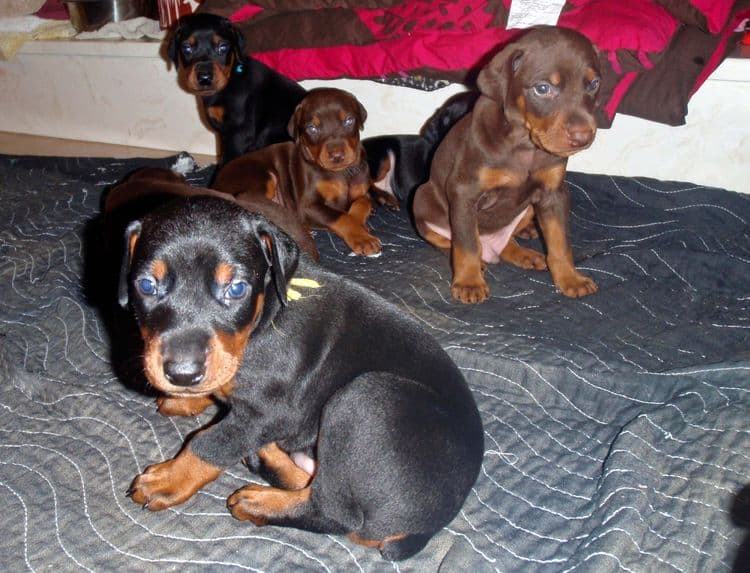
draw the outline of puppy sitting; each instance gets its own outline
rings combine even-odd
[[[214,399],[224,404],[221,418],[190,436],[176,457],[150,466],[132,482],[129,494],[134,501],[155,512],[184,502],[227,469],[244,459],[251,470],[269,479],[271,486],[248,484],[232,494],[226,502],[233,516],[260,525],[285,526],[332,534],[348,534],[353,541],[379,549],[387,560],[405,559],[420,550],[432,536],[456,516],[476,480],[483,457],[483,430],[477,406],[458,368],[435,340],[413,319],[367,289],[324,270],[300,254],[295,243],[268,220],[216,196],[177,199],[128,226],[119,302],[133,311],[144,340],[143,365],[150,384],[170,400],[164,414],[201,412]]]
[[[479,74],[477,82],[480,94],[473,110],[456,123],[437,149],[432,162],[429,180],[417,189],[413,204],[414,219],[418,232],[431,244],[449,253],[452,265],[452,295],[463,303],[481,303],[489,297],[489,288],[484,278],[484,263],[506,261],[526,269],[549,269],[556,287],[567,297],[582,297],[598,290],[593,280],[576,271],[568,238],[569,193],[564,180],[568,156],[591,146],[597,129],[593,115],[600,81],[598,57],[590,41],[573,30],[541,26],[530,31],[497,54]],[[534,217],[539,226],[547,249],[546,259],[540,252],[520,246],[512,237],[515,230],[525,229]]]
[[[239,157],[221,168],[213,184],[214,188],[251,201],[254,197],[263,196],[279,203],[295,212],[303,224],[310,228],[327,229],[341,237],[355,254],[376,255],[381,251],[380,241],[367,231],[367,222],[373,207],[369,194],[371,181],[365,153],[360,143],[359,135],[367,115],[365,109],[352,94],[338,89],[319,88],[310,91],[295,110],[288,124],[288,131],[294,142],[279,143]],[[392,195],[381,193],[378,200],[397,206],[397,202]]]
[[[219,137],[221,163],[225,163],[243,153],[290,139],[285,128],[290,115],[307,91],[290,79],[245,54],[245,40],[241,33],[228,19],[209,13],[194,13],[180,18],[167,43],[167,54],[177,68],[179,84],[187,91],[199,97],[205,120]]]

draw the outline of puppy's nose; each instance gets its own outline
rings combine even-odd
[[[213,75],[212,70],[208,69],[203,70],[199,70],[197,73],[197,80],[200,86],[210,86],[213,80]]]
[[[340,148],[335,148],[337,149],[328,150],[328,156],[330,161],[335,164],[341,164],[345,159],[345,154],[344,150]]]
[[[169,382],[177,386],[181,386],[185,387],[199,384],[203,379],[205,375],[205,363],[192,360],[186,360],[182,361],[176,360],[170,360],[164,362],[163,368],[165,376]]]
[[[567,129],[568,140],[571,147],[578,148],[586,147],[592,143],[596,131],[587,126],[574,126]]]
[[[206,377],[206,365],[210,335],[200,330],[188,330],[167,335],[162,342],[162,366],[164,375],[169,382],[178,386],[190,386],[199,384]]]

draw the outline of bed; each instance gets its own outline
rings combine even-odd
[[[131,479],[148,465],[174,455],[187,434],[209,421],[212,411],[195,418],[166,419],[157,413],[153,399],[114,372],[113,359],[123,341],[112,339],[92,299],[89,279],[107,266],[92,256],[101,193],[137,166],[182,164],[183,158],[129,160],[0,156],[0,187],[5,213],[0,222],[0,473],[0,569],[76,571],[475,571],[744,571],[749,565],[750,483],[750,196],[688,183],[568,173],[572,196],[571,235],[578,268],[598,281],[598,294],[575,301],[556,293],[548,274],[495,265],[487,273],[493,297],[481,306],[465,306],[450,299],[448,260],[416,236],[404,211],[377,210],[371,226],[384,245],[380,259],[353,258],[338,239],[322,231],[316,237],[324,266],[365,284],[423,323],[461,368],[479,405],[485,431],[485,453],[480,475],[460,514],[415,557],[395,565],[345,538],[272,527],[260,528],[234,520],[225,508],[225,498],[242,484],[257,480],[240,463],[185,504],[160,513],[145,512],[124,495]],[[210,168],[187,174],[192,183],[205,183]]]
[[[295,80],[352,78],[376,79],[390,84],[423,89],[435,89],[451,82],[472,86],[478,70],[500,47],[516,38],[524,27],[540,21],[578,30],[590,39],[599,51],[603,73],[598,124],[609,128],[617,112],[674,126],[684,124],[690,98],[728,54],[736,47],[743,24],[750,15],[750,0],[559,0],[551,3],[522,0],[418,0],[205,0],[197,10],[221,14],[231,19],[245,35],[248,53]]]

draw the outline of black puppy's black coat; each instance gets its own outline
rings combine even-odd
[[[378,548],[387,560],[410,557],[457,514],[477,477],[483,454],[483,431],[476,404],[459,370],[439,345],[412,319],[369,290],[322,269],[299,252],[295,242],[266,220],[218,198],[182,198],[128,228],[128,256],[121,289],[121,304],[130,304],[146,341],[145,370],[151,384],[176,401],[198,401],[210,394],[226,404],[224,418],[194,435],[175,458],[149,467],[132,482],[130,496],[153,511],[181,503],[242,458],[253,471],[268,477],[275,487],[247,485],[230,496],[227,503],[234,516],[260,525],[271,524],[350,536],[353,541]],[[317,468],[312,475],[293,463],[288,455],[298,452],[314,458]],[[289,286],[299,291],[302,298],[287,300]],[[301,287],[294,278],[312,281]]]
[[[306,94],[306,90],[295,82],[245,54],[245,39],[227,18],[208,13],[195,13],[180,18],[168,42],[167,54],[177,67],[179,81],[183,88],[201,98],[205,119],[219,136],[221,163],[225,163],[241,154],[291,139],[285,128],[297,105]]]

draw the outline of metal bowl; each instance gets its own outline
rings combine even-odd
[[[65,0],[72,25],[78,32],[95,30],[110,22],[117,22],[142,16],[158,20],[158,8],[156,0],[81,0],[69,1]]]

